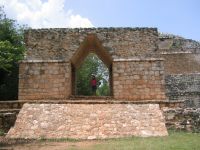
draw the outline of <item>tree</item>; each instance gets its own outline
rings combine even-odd
[[[14,20],[7,18],[2,6],[0,6],[0,100],[4,100],[17,99],[18,87],[18,61],[23,59],[25,51],[25,49],[23,41],[23,34],[24,30],[26,27],[25,26],[21,26]]]
[[[109,78],[109,74],[108,69],[103,63],[95,54],[91,53],[85,58],[85,59],[83,63],[79,69],[77,69],[76,79],[76,87],[77,95],[92,95],[92,92],[90,84],[91,76],[93,74],[96,76],[99,86],[97,89],[97,95],[101,96],[105,95],[109,95],[109,86],[108,82]]]

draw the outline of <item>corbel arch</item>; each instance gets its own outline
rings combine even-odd
[[[80,45],[80,46],[73,56],[72,55],[71,61],[72,75],[71,80],[72,78],[72,95],[76,95],[76,87],[75,83],[76,79],[76,69],[78,69],[84,61],[84,60],[87,56],[89,53],[93,53],[97,55],[102,62],[106,65],[109,70],[109,74],[110,92],[112,96],[112,64],[113,60],[107,49],[104,47],[103,46],[101,42],[95,34],[90,34],[86,36],[86,37]]]

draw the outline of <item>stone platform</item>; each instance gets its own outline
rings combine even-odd
[[[157,101],[159,100],[153,101],[152,100],[146,101],[134,101],[120,100],[116,100],[112,98],[114,97],[106,96],[101,97],[93,96],[73,96],[69,98],[71,99],[65,100],[32,100],[34,101],[26,100],[22,100],[4,101],[0,101],[0,130],[4,131],[6,134],[12,126],[13,126],[16,120],[18,114],[20,110],[25,103],[34,104],[159,104],[159,105],[162,111],[163,108],[173,108],[171,109],[178,108],[183,108],[184,102],[182,101]]]
[[[165,100],[147,100],[133,101],[124,99],[118,100],[115,99],[111,97],[103,96],[100,97],[96,96],[78,96],[74,97],[69,98],[71,99],[61,100],[48,100],[50,99],[44,100],[22,100],[3,101],[0,101],[0,110],[15,109],[21,109],[22,107],[25,103],[36,104],[43,104],[41,103],[50,104],[159,104],[161,108],[164,107],[168,107],[172,108],[177,107],[183,107],[184,105],[184,101],[177,100],[171,101]]]
[[[50,103],[48,100],[48,103],[25,103],[22,108],[18,116],[14,127],[10,129],[7,135],[7,138],[28,138],[32,139],[47,138],[63,138],[86,139],[98,139],[113,138],[135,136],[140,136],[144,137],[151,136],[168,136],[167,130],[165,126],[165,120],[161,110],[160,109],[159,104],[153,103],[140,103],[135,104],[130,102],[102,101],[98,100],[98,102],[91,101],[87,100],[82,101],[66,101],[62,103]]]

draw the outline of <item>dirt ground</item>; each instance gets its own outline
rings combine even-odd
[[[30,140],[20,140],[22,139],[14,140],[10,140],[3,137],[0,137],[0,150],[61,150],[78,149],[86,149],[93,145],[100,143],[100,141],[94,141],[96,140],[88,141],[46,141],[40,140],[42,141]]]

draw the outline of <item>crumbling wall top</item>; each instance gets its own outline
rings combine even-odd
[[[102,45],[109,53],[113,59],[118,58],[129,58],[147,55],[149,55],[158,49],[158,45],[157,47],[158,35],[157,28],[73,28],[75,29],[67,28],[52,28],[48,29],[30,29],[25,32],[25,39],[26,47],[28,51],[27,52],[26,60],[61,60],[70,61],[70,60],[78,49],[79,49],[81,44],[87,36],[91,34],[95,34]]]

